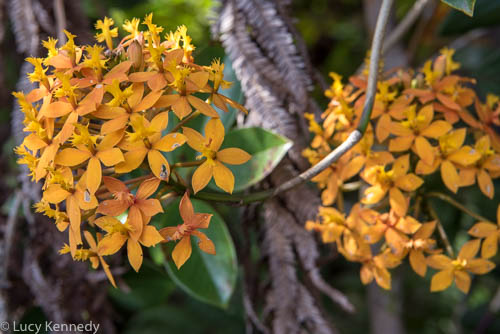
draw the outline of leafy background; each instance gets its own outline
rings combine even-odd
[[[213,212],[215,216],[207,234],[215,240],[221,256],[215,259],[196,251],[186,265],[184,273],[179,273],[168,258],[164,257],[159,246],[152,250],[139,274],[132,271],[123,274],[122,290],[108,289],[115,310],[113,320],[122,333],[242,333],[245,329],[245,314],[243,304],[243,293],[240,282],[242,273],[237,263],[238,246],[246,229],[238,224],[241,210],[235,207],[213,206],[196,201],[194,206],[204,212]],[[457,45],[457,59],[462,63],[461,74],[478,79],[478,92],[483,98],[489,92],[500,93],[500,0],[477,0],[474,18],[440,4],[433,16],[423,23],[418,23],[405,37],[410,66],[418,67],[445,45]],[[500,321],[499,316],[488,311],[489,304],[498,287],[500,270],[476,279],[470,294],[466,297],[454,288],[434,295],[429,292],[430,274],[423,280],[410,272],[409,266],[403,266],[393,274],[401,286],[400,293],[403,320],[407,333],[500,333]],[[354,73],[364,59],[370,38],[365,25],[361,0],[295,0],[292,4],[292,13],[296,20],[295,24],[303,36],[315,67],[326,80],[329,71],[335,71],[346,77]],[[224,51],[220,44],[210,39],[209,28],[214,4],[211,0],[83,0],[86,15],[93,21],[106,15],[113,17],[117,23],[132,17],[144,17],[145,13],[154,12],[154,21],[171,31],[181,24],[187,25],[196,46],[195,57],[202,64],[208,64],[213,57],[224,59]],[[334,281],[337,288],[346,293],[356,306],[358,313],[348,316],[325,299],[325,311],[342,333],[366,333],[369,327],[370,315],[366,303],[367,291],[358,278],[359,265],[326,255],[322,272],[327,281]],[[7,33],[0,50],[3,58],[0,116],[0,138],[2,146],[0,170],[3,189],[14,189],[16,185],[15,157],[12,152],[13,142],[9,137],[9,126],[12,101],[8,93],[14,90],[22,60],[12,50],[15,43],[7,25]],[[263,166],[275,164],[289,147],[287,140],[268,133],[262,134],[257,130],[243,130],[245,135],[230,133],[235,121],[234,113],[229,113],[224,120],[228,137],[234,136],[233,142],[239,142],[254,154],[260,152],[257,163]],[[461,244],[466,238],[465,232],[473,223],[472,219],[441,202],[434,202],[455,244]],[[479,191],[466,189],[459,192],[460,199],[471,209],[493,219],[496,206],[486,206]],[[177,202],[173,202],[166,210],[167,214],[157,217],[154,222],[159,226],[178,224]],[[43,322],[45,317],[40,308],[32,307],[22,317],[22,321],[28,323]],[[218,266],[225,275],[218,277],[206,270],[189,276],[196,264]],[[395,15],[397,19],[402,18],[414,2],[410,0],[398,0],[396,4]],[[0,195],[2,202],[2,220],[7,216],[12,197],[8,190]],[[237,83],[225,93],[237,101],[243,102],[243,95]],[[323,106],[328,102],[317,88],[314,93],[318,102]],[[261,168],[261,175],[247,181],[247,187],[265,176],[266,168]],[[226,69],[228,77],[235,80],[229,63]],[[190,124],[201,130],[204,122],[201,118],[197,124]],[[495,203],[499,202],[500,189],[497,185]],[[260,257],[259,249],[254,249],[255,259]],[[211,290],[205,289],[209,281]],[[256,143],[252,138],[263,139]]]

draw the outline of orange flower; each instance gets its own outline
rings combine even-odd
[[[170,133],[162,137],[160,132],[167,127],[168,119],[168,112],[162,112],[154,117],[150,122],[142,116],[135,115],[131,119],[131,125],[135,132],[129,133],[129,140],[122,145],[122,148],[128,151],[124,156],[125,161],[117,165],[114,170],[118,173],[126,173],[138,168],[147,156],[149,165],[154,175],[161,180],[168,180],[170,172],[170,167],[168,161],[161,152],[170,152],[183,145],[186,141],[186,136],[179,133]]]
[[[473,185],[477,177],[477,182],[482,193],[491,199],[494,197],[494,187],[491,174],[500,172],[500,154],[496,154],[490,147],[490,137],[486,135],[477,140],[474,148],[481,156],[476,163],[466,168],[462,168],[459,174],[461,182],[460,186],[466,186]]]
[[[178,269],[188,260],[192,253],[191,236],[196,236],[199,240],[198,245],[200,249],[206,253],[214,255],[216,254],[215,246],[211,240],[203,233],[197,230],[208,228],[212,214],[199,213],[195,213],[191,202],[188,196],[188,192],[186,192],[182,198],[179,205],[179,212],[184,223],[175,227],[166,227],[160,230],[160,233],[165,240],[164,242],[180,240],[175,247],[172,253],[172,258]]]
[[[401,191],[414,191],[422,185],[423,180],[412,173],[407,174],[409,167],[409,154],[400,157],[395,161],[391,170],[385,172],[385,166],[373,166],[365,170],[361,175],[364,180],[372,186],[365,190],[364,196],[361,202],[365,204],[371,204],[378,203],[389,191],[389,200],[391,207],[399,216],[405,216],[408,208],[408,201]]]
[[[500,150],[500,136],[496,129],[500,124],[500,100],[498,96],[492,94],[488,94],[485,104],[481,104],[477,98],[475,104],[475,109],[479,118],[479,122],[467,123],[470,125],[482,129],[490,138],[492,145],[498,153]]]
[[[455,165],[456,164],[462,167],[466,167],[476,162],[481,157],[480,153],[467,146],[462,146],[464,142],[466,134],[466,128],[454,130],[440,137],[439,138],[439,145],[436,149],[434,163],[433,165],[426,164],[425,161],[421,160],[417,163],[416,169],[416,173],[425,175],[433,173],[440,165],[441,176],[443,181],[447,188],[456,193],[461,183],[460,178]]]
[[[430,138],[437,139],[451,130],[452,126],[448,122],[440,120],[432,122],[434,115],[432,105],[428,105],[421,108],[417,114],[415,105],[412,105],[405,110],[406,120],[399,122],[392,122],[390,129],[391,133],[399,137],[390,140],[389,145],[389,150],[397,152],[406,151],[414,144],[414,149],[418,156],[427,164],[432,165],[434,161],[434,150],[426,138]]]
[[[136,242],[141,237],[143,228],[146,220],[155,215],[164,211],[158,199],[148,199],[157,189],[161,181],[156,178],[152,178],[145,181],[140,185],[134,196],[123,182],[115,178],[104,176],[103,180],[106,187],[114,196],[114,200],[106,200],[100,203],[96,212],[110,216],[117,216],[123,214],[128,208],[128,219],[132,229],[130,233],[131,238]]]
[[[219,151],[223,141],[225,132],[224,127],[219,118],[209,120],[205,127],[205,137],[195,130],[185,127],[182,128],[184,134],[187,138],[188,145],[195,150],[201,153],[197,159],[205,158],[206,159],[195,171],[192,178],[192,186],[195,193],[203,189],[213,177],[217,186],[229,193],[232,193],[234,186],[234,175],[223,163],[234,165],[242,164],[250,160],[251,156],[244,151],[238,148],[227,148]]]
[[[421,226],[408,242],[404,246],[406,251],[409,252],[409,261],[412,268],[418,275],[424,277],[426,273],[427,267],[426,258],[425,260],[424,252],[436,252],[433,249],[436,243],[435,240],[431,239],[430,238],[435,229],[437,221],[433,221],[428,223],[422,224]]]
[[[361,233],[365,241],[371,244],[378,242],[384,235],[385,240],[390,247],[393,254],[403,257],[405,248],[405,246],[409,240],[406,234],[414,234],[422,225],[414,218],[410,216],[398,216],[394,210],[392,210],[388,213],[381,214],[376,211],[369,209],[365,209],[360,212],[360,218],[369,224],[363,229]]]
[[[496,225],[490,222],[484,222],[484,221],[476,223],[468,232],[471,235],[478,238],[485,238],[485,239],[482,245],[481,254],[481,258],[490,258],[496,255],[498,251],[498,243],[500,235],[500,204],[497,209],[497,223]]]
[[[141,244],[147,247],[153,246],[163,241],[163,237],[159,233],[154,226],[148,225],[150,216],[145,221],[140,233],[136,233],[135,227],[130,221],[135,218],[129,214],[133,210],[130,210],[127,219],[124,223],[114,217],[106,216],[101,217],[95,220],[95,224],[108,233],[99,241],[97,248],[99,254],[106,255],[112,255],[119,251],[124,244],[127,243],[127,251],[129,262],[135,271],[139,271],[143,260],[143,256]]]
[[[474,258],[479,250],[480,244],[480,239],[476,239],[467,242],[462,247],[456,259],[454,261],[444,254],[432,255],[427,258],[427,264],[433,268],[441,270],[432,277],[431,286],[431,292],[446,290],[452,283],[453,279],[454,279],[458,289],[467,294],[470,288],[471,280],[469,273],[478,274],[485,274],[492,270],[495,266],[493,262],[483,259],[476,259]]]

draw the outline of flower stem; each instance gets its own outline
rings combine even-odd
[[[440,237],[445,245],[446,250],[449,256],[453,258],[455,257],[453,249],[447,235],[441,222],[436,212],[432,206],[429,201],[426,201],[426,206],[430,215],[437,223],[437,227]]]
[[[172,133],[177,131],[184,125],[191,120],[195,118],[199,115],[200,115],[200,111],[196,110],[196,111],[192,113],[187,117],[180,121],[169,133]]]
[[[182,162],[176,163],[171,166],[173,170],[175,168],[189,167],[198,166],[205,162],[206,160],[206,158],[203,159],[194,161],[184,162]]]
[[[492,223],[490,220],[472,211],[460,203],[449,196],[445,194],[438,192],[430,192],[426,194],[426,197],[432,197],[440,199],[452,205],[465,213],[479,221],[489,222]]]

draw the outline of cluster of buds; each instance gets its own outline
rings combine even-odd
[[[442,254],[432,236],[439,221],[427,201],[429,175],[439,173],[444,187],[454,194],[461,188],[477,184],[482,193],[489,199],[493,199],[494,193],[493,179],[500,177],[500,137],[494,128],[500,125],[500,105],[498,97],[489,94],[486,103],[482,103],[470,86],[475,83],[473,79],[465,78],[452,73],[461,66],[452,59],[454,51],[445,48],[435,60],[426,62],[423,68],[416,73],[400,71],[379,81],[370,124],[361,141],[338,161],[312,179],[322,191],[322,203],[317,220],[307,222],[306,229],[320,231],[324,242],[336,243],[338,249],[348,260],[362,263],[361,280],[366,284],[375,279],[380,286],[390,290],[390,269],[399,265],[406,256],[417,275],[425,276],[428,265],[440,270],[432,280],[431,291],[447,289],[454,277],[458,288],[465,292],[469,291],[470,279],[467,273],[484,274],[495,267],[488,259],[497,253],[498,227],[490,222],[482,222],[469,232],[473,237],[485,238],[481,259],[474,259],[480,247],[480,239],[474,239],[464,245],[457,258],[453,260]],[[344,85],[339,75],[331,74],[334,81],[325,95],[331,99],[319,125],[312,115],[307,115],[314,138],[303,154],[314,165],[346,139],[359,123],[365,99],[367,73],[349,78],[351,83]],[[343,191],[361,190],[360,202],[354,205],[347,217],[332,207],[335,203],[340,211],[344,210]]]
[[[27,165],[34,181],[43,181],[43,198],[36,206],[36,210],[54,219],[58,229],[68,233],[68,244],[62,248],[61,253],[70,253],[74,260],[89,260],[95,268],[101,263],[110,280],[114,284],[110,271],[103,257],[118,252],[126,242],[129,262],[137,272],[142,264],[142,246],[149,247],[163,242],[180,240],[172,256],[178,268],[186,261],[191,250],[190,235],[198,236],[200,248],[209,253],[215,254],[215,247],[207,237],[196,229],[209,227],[210,215],[195,214],[186,192],[181,202],[181,212],[184,222],[173,231],[169,228],[158,231],[150,222],[152,217],[163,211],[161,201],[166,196],[183,194],[171,184],[188,186],[189,180],[182,179],[174,169],[186,166],[199,166],[193,176],[191,183],[195,192],[202,190],[212,178],[222,190],[231,193],[234,186],[234,176],[225,164],[243,164],[251,158],[247,153],[237,148],[219,149],[224,139],[224,128],[214,105],[222,112],[228,112],[228,105],[245,112],[245,108],[218,92],[231,84],[223,79],[224,65],[215,59],[209,67],[194,63],[193,53],[194,47],[184,25],[162,37],[163,28],[153,23],[151,13],[141,22],[148,28],[144,31],[139,30],[140,20],[136,18],[122,25],[127,34],[115,47],[114,40],[119,34],[112,19],[99,20],[96,25],[98,42],[105,42],[106,47],[97,44],[81,46],[75,44],[75,36],[66,31],[67,43],[57,48],[57,40],[50,38],[42,44],[48,51],[46,58],[27,58],[35,68],[27,77],[38,87],[27,93],[14,93],[25,116],[24,123],[27,136],[15,152],[20,156],[18,163]],[[186,143],[201,154],[196,161],[168,161],[164,153],[174,151]],[[186,125],[187,121],[201,114],[209,117],[204,136]],[[180,123],[168,130],[168,123],[177,119]]]

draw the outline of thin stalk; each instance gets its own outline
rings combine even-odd
[[[429,213],[433,219],[434,220],[436,220],[437,224],[438,234],[439,232],[440,237],[445,245],[446,250],[448,254],[451,258],[455,258],[454,252],[448,237],[440,220],[436,212],[432,206],[428,201],[426,201],[426,205]]]
[[[197,110],[189,115],[189,116],[180,121],[169,133],[172,133],[177,131],[184,125],[191,120],[195,118],[199,115],[201,114],[200,111]]]
[[[184,162],[175,163],[171,166],[173,170],[175,168],[190,167],[198,166],[200,165],[206,161],[206,158],[205,158],[198,160],[194,161]]]
[[[432,197],[440,199],[448,203],[462,211],[472,217],[479,221],[489,222],[495,224],[488,219],[472,211],[460,203],[449,196],[445,194],[438,192],[430,192],[426,194],[426,197]]]

